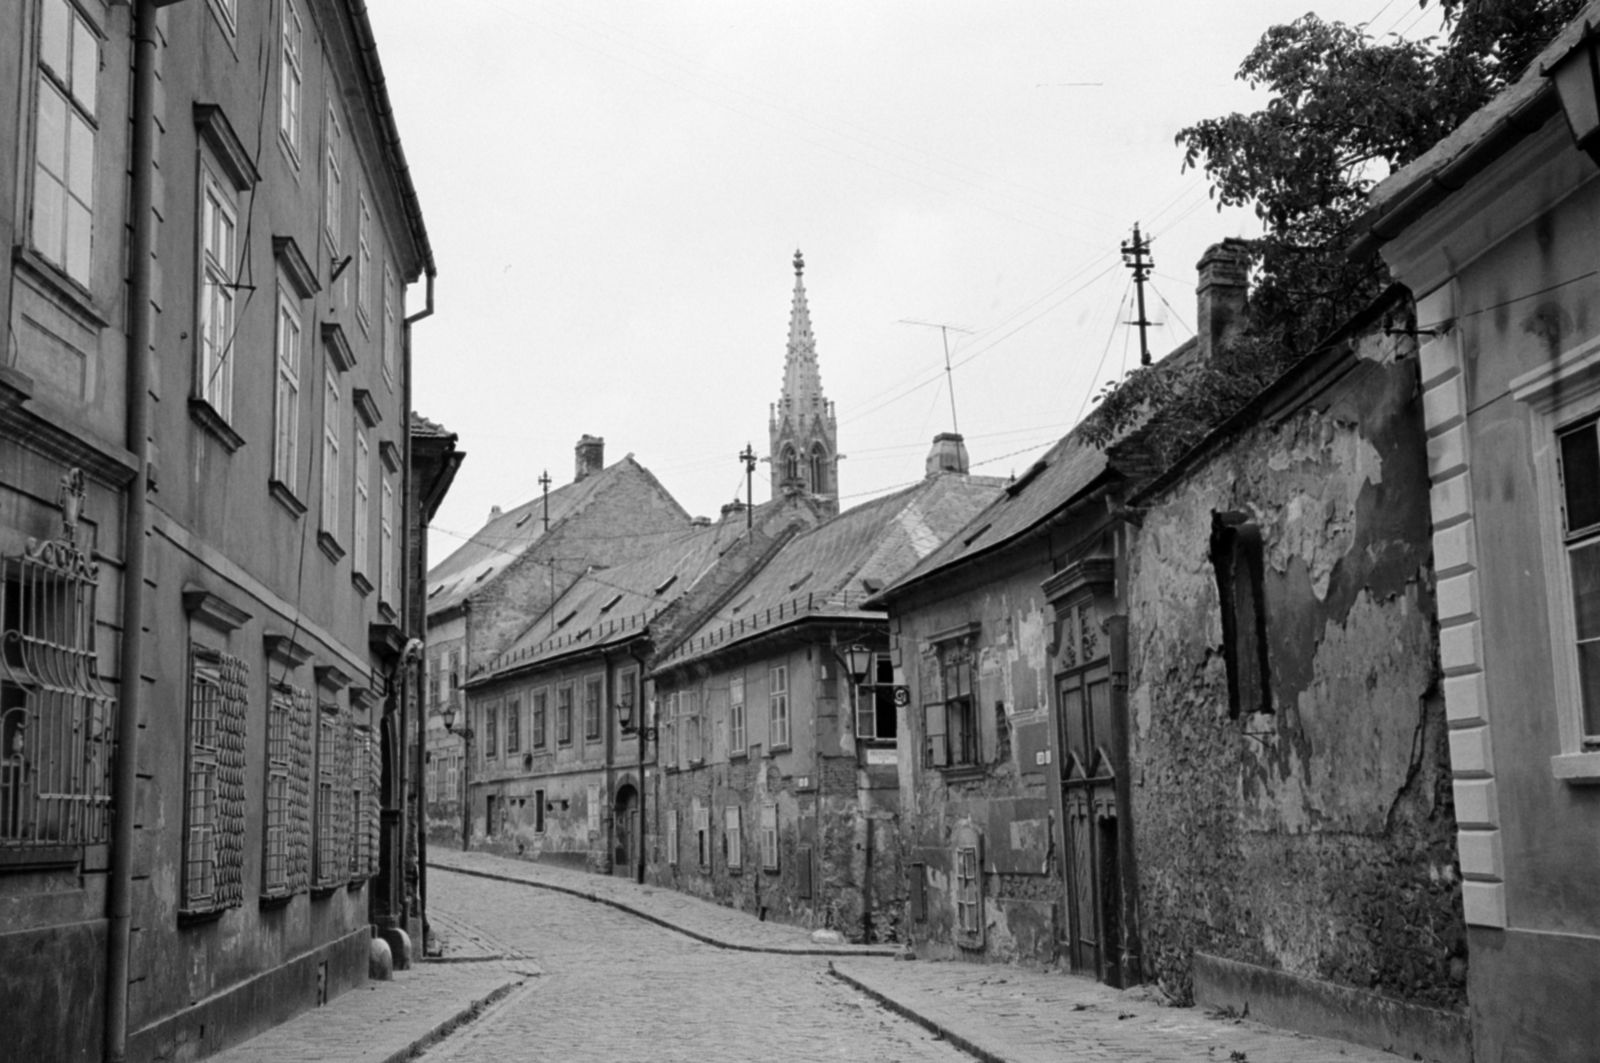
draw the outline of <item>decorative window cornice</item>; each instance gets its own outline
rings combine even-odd
[[[184,587],[182,594],[185,609],[191,619],[205,624],[222,634],[228,634],[238,629],[251,619],[252,614],[236,606],[210,591],[194,585]]]
[[[219,105],[196,102],[193,107],[193,116],[198,134],[238,191],[248,191],[259,181],[259,174],[247,150]]]
[[[347,372],[355,368],[357,360],[355,354],[341,325],[336,322],[324,321],[321,325],[321,335],[325,347],[336,368],[342,372]]]
[[[280,268],[300,299],[310,299],[322,290],[314,269],[300,250],[292,236],[273,236],[274,254]]]
[[[369,389],[355,388],[352,393],[354,404],[365,425],[369,428],[375,428],[382,420],[381,412]]]

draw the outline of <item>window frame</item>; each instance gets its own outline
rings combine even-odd
[[[397,594],[396,551],[396,492],[393,474],[380,472],[381,486],[379,541],[380,590],[379,603],[393,608],[398,608]]]
[[[70,0],[43,0],[38,9],[37,51],[31,77],[35,93],[31,108],[33,123],[27,178],[29,194],[27,217],[22,227],[28,247],[61,275],[88,293],[93,285],[96,156],[98,152],[101,30]],[[62,107],[60,139],[62,174],[55,174],[43,160],[40,140],[44,127],[45,93],[55,94]],[[63,40],[65,70],[56,70],[46,55],[46,4],[56,4],[66,15]],[[40,236],[46,220],[41,205],[41,183],[47,181],[60,195],[55,238],[48,248]],[[72,205],[80,207],[88,220],[81,274],[72,249]],[[73,130],[79,125],[87,131],[87,188],[74,189],[77,171]],[[92,48],[90,77],[92,82],[87,100],[79,90],[80,59],[78,43],[85,34]],[[87,203],[79,193],[87,191]]]
[[[381,372],[386,385],[393,391],[398,377],[400,333],[398,283],[392,266],[386,264],[383,271],[383,324]]]
[[[521,697],[509,697],[505,703],[504,723],[505,727],[504,750],[506,756],[510,757],[522,752],[521,743]]]
[[[742,848],[742,807],[735,803],[724,807],[723,830],[724,863],[727,872],[736,873],[743,869]]]
[[[300,456],[301,363],[304,352],[304,334],[303,317],[296,299],[280,279],[275,319],[274,396],[274,432],[272,478],[298,498],[298,471]]]
[[[326,112],[324,138],[324,186],[323,207],[324,213],[323,236],[328,246],[331,258],[336,258],[342,246],[342,229],[343,155],[344,131],[336,104],[329,100]]]
[[[321,511],[321,531],[338,544],[338,517],[342,506],[340,469],[341,465],[343,410],[342,393],[336,371],[330,365],[325,367],[324,397]]]
[[[787,664],[773,666],[769,669],[768,684],[768,751],[787,750],[791,743],[789,702],[788,669]]]
[[[358,412],[355,419],[354,475],[352,496],[353,510],[352,555],[352,574],[370,580],[370,530],[371,516],[370,475],[372,464],[372,449]]]
[[[179,890],[179,917],[211,917],[243,904],[242,882],[245,808],[243,748],[248,714],[247,689],[248,669],[244,662],[204,642],[190,641],[186,680],[188,699],[185,716],[183,827]],[[203,716],[199,688],[214,690],[211,714]],[[204,817],[196,801],[197,775],[204,780]],[[195,864],[209,865],[197,882]]]
[[[480,738],[481,755],[485,763],[499,759],[499,702],[484,705]]]
[[[557,746],[571,746],[573,742],[573,705],[575,690],[571,681],[556,686],[556,714]]]
[[[196,311],[196,375],[193,397],[206,404],[224,423],[232,425],[235,343],[238,333],[237,267],[239,210],[236,193],[229,182],[223,182],[209,162],[201,160],[201,188],[198,231],[199,294]],[[212,220],[219,217],[226,220],[225,246],[215,246]],[[225,321],[218,322],[218,308],[225,309]]]
[[[967,638],[939,644],[937,658],[940,698],[924,700],[924,766],[947,770],[969,770],[982,765],[982,754],[977,705],[976,649]],[[953,670],[958,677],[964,669],[967,676],[965,691],[958,681],[952,693],[950,674]],[[959,752],[952,747],[951,736],[958,733],[964,736]],[[936,720],[940,726],[936,731],[933,725]],[[935,742],[936,735],[943,742]]]
[[[584,739],[586,743],[602,741],[604,734],[603,722],[604,714],[604,680],[602,675],[596,674],[583,677],[584,707]]]
[[[537,751],[546,749],[547,744],[548,711],[549,705],[549,687],[543,687],[530,693],[530,749]]]
[[[372,319],[371,289],[372,283],[372,214],[370,201],[363,187],[358,193],[358,227],[356,257],[357,285],[356,309],[358,320],[364,332],[370,334]]]
[[[291,166],[298,172],[301,164],[300,147],[304,93],[304,23],[295,0],[283,0],[280,21],[279,44],[280,57],[279,70],[279,119],[278,126],[279,142]]]
[[[776,805],[769,802],[761,805],[759,811],[759,833],[761,849],[761,864],[762,870],[775,873],[781,870],[780,865],[778,809]]]
[[[748,749],[746,707],[746,679],[741,675],[731,677],[729,684],[728,724],[729,757],[746,756]]]

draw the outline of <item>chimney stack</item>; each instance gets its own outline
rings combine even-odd
[[[503,515],[501,507],[497,505],[493,505],[489,514],[488,522],[492,522],[498,519]]]
[[[1241,331],[1246,323],[1248,289],[1249,245],[1246,240],[1228,238],[1207,248],[1198,264],[1197,307],[1197,358],[1209,361],[1218,350]]]
[[[604,438],[583,434],[575,448],[576,457],[574,482],[581,481],[590,475],[601,471],[604,466]]]
[[[969,471],[968,453],[962,435],[952,432],[947,432],[936,435],[926,461],[926,476],[931,477],[941,473],[950,472],[965,474]]]

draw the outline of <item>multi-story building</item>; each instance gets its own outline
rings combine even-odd
[[[43,1018],[17,1027],[10,1048],[29,1059],[205,1055],[366,979],[373,922],[390,938],[414,915],[402,886],[401,759],[380,770],[403,746],[407,716],[397,679],[405,652],[409,350],[405,287],[435,269],[364,7],[344,0],[108,4],[100,0],[25,0],[0,12],[4,57],[0,228],[9,240],[0,293],[9,336],[0,373],[0,534],[5,762],[0,770],[1,966],[14,1010]]]

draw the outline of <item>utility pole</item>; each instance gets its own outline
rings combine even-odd
[[[542,474],[538,481],[542,488],[543,494],[543,531],[547,533],[549,529],[549,514],[548,505],[549,487],[552,481],[546,469]]]
[[[747,516],[747,530],[753,530],[753,472],[757,461],[757,457],[753,450],[753,444],[747,442],[747,447],[738,455],[745,467],[747,482],[747,498],[746,502]]]
[[[953,375],[948,344],[948,331],[953,330],[965,334],[972,334],[972,330],[955,325],[903,319],[897,323],[940,329],[943,342],[944,359],[952,414],[952,432],[959,434],[954,394]]]
[[[1141,238],[1139,225],[1135,222],[1131,243],[1121,244],[1121,250],[1126,265],[1133,271],[1137,294],[1138,319],[1130,323],[1138,326],[1141,345],[1141,366],[1148,366],[1153,363],[1148,347],[1147,328],[1151,323],[1146,318],[1144,288],[1148,275],[1154,264],[1149,258],[1150,244],[1149,238]]]

